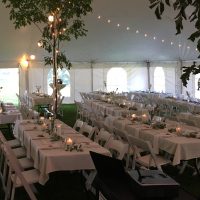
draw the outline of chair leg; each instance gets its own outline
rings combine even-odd
[[[188,161],[183,161],[183,165],[182,165],[180,170],[179,173],[180,174],[182,174],[187,166],[188,165]]]

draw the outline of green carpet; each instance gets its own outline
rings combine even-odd
[[[59,116],[57,117],[65,123],[72,127],[73,127],[74,124],[76,120],[76,117],[77,109],[75,104],[62,104],[61,109],[62,113],[63,111],[63,116]]]

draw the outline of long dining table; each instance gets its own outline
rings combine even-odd
[[[126,134],[141,138],[141,139],[151,141],[155,153],[159,153],[160,149],[172,155],[173,156],[172,165],[176,165],[180,164],[182,160],[188,160],[198,158],[200,158],[200,129],[197,127],[187,125],[183,123],[179,123],[175,121],[166,120],[166,128],[160,129],[156,129],[149,125],[137,121],[133,122],[130,119],[119,117],[108,116],[106,120],[107,126],[111,126],[121,130],[124,130]],[[182,133],[173,132],[169,132],[169,130],[175,130],[177,126],[181,126]]]
[[[34,167],[39,170],[40,174],[39,183],[44,185],[49,178],[49,173],[57,171],[62,171],[85,170],[89,170],[96,169],[91,158],[89,151],[94,151],[106,155],[110,155],[109,151],[98,144],[92,141],[88,138],[83,135],[78,133],[73,129],[59,120],[56,120],[55,126],[59,125],[62,127],[59,135],[61,139],[55,141],[44,129],[43,125],[38,124],[33,120],[23,120],[16,123],[17,128],[15,128],[15,136],[19,138],[22,144],[27,150],[27,157],[33,159],[34,163]],[[72,150],[66,149],[65,138],[70,138],[75,145],[79,146],[79,150]]]

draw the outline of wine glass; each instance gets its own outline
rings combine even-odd
[[[39,93],[40,93],[41,86],[39,85],[34,86],[36,87],[36,92]]]

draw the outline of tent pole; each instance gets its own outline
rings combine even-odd
[[[149,93],[151,89],[150,76],[150,61],[146,61],[147,67],[147,74],[148,88]]]
[[[90,62],[91,70],[91,92],[93,92],[94,88],[93,87],[93,83],[94,79],[93,74],[94,76],[93,71],[93,61]]]

